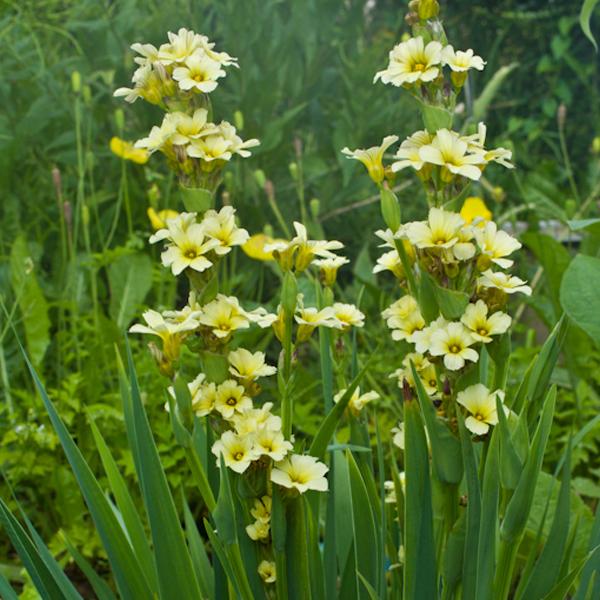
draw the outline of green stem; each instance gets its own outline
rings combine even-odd
[[[510,592],[513,572],[516,560],[517,551],[519,544],[519,540],[506,540],[501,540],[494,584],[495,595],[493,600],[507,600]]]

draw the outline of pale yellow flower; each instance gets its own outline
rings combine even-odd
[[[213,266],[213,262],[204,256],[209,252],[214,249],[219,245],[219,241],[207,237],[204,229],[201,224],[194,223],[184,231],[176,228],[170,229],[170,240],[172,243],[167,246],[161,255],[162,264],[166,267],[170,267],[173,274],[178,275],[188,268],[200,272],[204,271]]]
[[[297,341],[302,342],[308,340],[316,327],[325,327],[337,329],[342,329],[343,325],[336,317],[332,307],[326,307],[320,310],[314,307],[306,307],[299,306],[294,317],[295,321],[299,324],[297,335]]]
[[[482,228],[475,228],[475,236],[482,253],[490,258],[491,262],[496,264],[502,268],[510,268],[514,261],[504,258],[522,247],[521,243],[506,232],[502,230],[498,230],[497,225],[491,221],[486,223]]]
[[[259,408],[250,408],[240,413],[235,413],[230,419],[238,434],[253,433],[261,429],[267,429],[276,432],[281,430],[281,418],[271,413],[273,403],[266,403]]]
[[[492,335],[499,335],[505,333],[511,325],[511,318],[508,314],[498,311],[488,316],[488,308],[486,304],[483,300],[479,300],[474,304],[469,304],[466,309],[464,314],[461,318],[462,323],[467,326],[471,333],[472,337],[476,340],[484,343],[488,343],[492,341]]]
[[[247,314],[240,306],[237,298],[218,294],[216,298],[202,308],[202,313],[198,318],[200,323],[210,328],[213,335],[219,338],[227,338],[234,330],[250,328],[250,323]]]
[[[418,171],[423,167],[424,162],[419,153],[421,148],[431,143],[434,136],[424,129],[416,132],[403,141],[400,146],[395,155],[397,161],[392,163],[391,168],[393,172],[397,172],[405,168],[411,167]]]
[[[392,272],[398,279],[404,279],[405,275],[403,265],[397,250],[392,250],[385,253],[378,258],[372,272],[375,274],[386,270]]]
[[[177,33],[168,32],[169,43],[162,44],[158,51],[158,58],[165,66],[175,62],[183,62],[198,50],[205,48],[208,44],[211,48],[215,44],[209,44],[207,36],[199,34],[185,28],[180,28]]]
[[[177,211],[170,209],[164,209],[157,212],[154,208],[150,207],[147,210],[147,214],[151,224],[154,230],[164,229],[166,225],[167,220],[172,219],[177,217],[178,215]]]
[[[409,295],[406,295],[395,302],[382,312],[383,319],[386,319],[388,327],[392,329],[400,326],[400,323],[408,319],[416,312],[418,312],[418,304],[415,298]]]
[[[205,376],[203,373],[201,373],[189,383],[187,385],[192,401],[192,406],[194,403],[197,399],[204,384]],[[168,392],[174,400],[176,398],[175,389],[172,385],[168,387]],[[165,402],[165,409],[170,412],[169,402]]]
[[[265,495],[260,498],[255,499],[253,508],[249,511],[252,517],[259,521],[265,522],[269,522],[271,518],[272,504],[272,500],[270,496]]]
[[[444,129],[439,129],[430,144],[422,146],[419,151],[420,158],[425,162],[443,167],[451,174],[450,176],[446,177],[442,174],[443,179],[451,179],[452,175],[460,175],[473,180],[479,180],[481,176],[482,171],[479,165],[483,165],[486,162],[484,156],[478,153],[472,154],[468,153],[468,144],[455,132]]]
[[[267,427],[263,427],[255,433],[254,441],[257,454],[270,457],[274,461],[281,461],[293,448],[292,443],[286,440],[280,431],[275,431]]]
[[[172,144],[179,145],[185,145],[198,138],[218,131],[218,127],[208,121],[208,111],[204,108],[199,108],[191,115],[181,112],[170,112],[165,115],[162,127],[171,132],[169,136],[169,140]]]
[[[379,394],[374,391],[367,392],[362,394],[360,392],[360,387],[357,387],[352,394],[348,406],[351,412],[355,415],[359,415],[365,406],[372,401],[380,398]],[[334,403],[338,403],[344,395],[347,389],[342,389],[333,397]]]
[[[284,240],[276,240],[265,234],[261,233],[253,235],[241,246],[243,251],[251,258],[263,261],[270,261],[274,260],[272,251],[266,251],[265,246],[275,243],[285,243]]]
[[[239,155],[245,158],[251,156],[251,152],[246,149],[257,146],[260,145],[259,140],[254,138],[247,140],[243,140],[237,135],[235,126],[226,121],[222,121],[218,127],[221,134],[225,140],[229,142],[231,152]]]
[[[222,456],[225,465],[237,473],[243,473],[257,457],[255,453],[254,446],[253,435],[240,436],[232,431],[227,431],[222,434],[221,438],[214,443],[212,447],[212,452],[217,458],[217,465],[220,466],[219,457]]]
[[[403,231],[411,243],[418,248],[437,248],[444,249],[449,248],[458,242],[461,229],[464,225],[464,221],[459,214],[438,208],[432,207],[429,212],[428,221],[424,222],[412,222],[408,223],[403,227]]]
[[[253,353],[243,348],[239,348],[228,353],[229,371],[236,378],[246,382],[254,381],[260,377],[273,375],[277,371],[276,367],[265,364],[265,353],[258,351]]]
[[[276,563],[272,561],[262,560],[258,567],[258,572],[262,580],[266,583],[274,583],[276,580]]]
[[[332,306],[332,309],[334,317],[340,323],[343,330],[347,330],[351,327],[363,327],[365,316],[356,306],[352,304],[335,302]]]
[[[229,161],[232,157],[232,150],[231,143],[223,137],[222,133],[214,133],[206,136],[191,140],[190,144],[186,148],[187,155],[192,158],[198,158],[208,163],[215,161]]]
[[[387,69],[377,73],[374,78],[375,83],[379,78],[385,84],[390,83],[397,86],[419,82],[424,83],[430,82],[438,77],[440,70],[442,44],[436,41],[432,41],[425,45],[422,37],[416,37],[397,44],[389,54],[389,63]]]
[[[510,276],[503,272],[493,272],[487,269],[477,281],[478,286],[485,288],[496,288],[501,290],[508,294],[518,293],[519,292],[529,296],[532,292],[531,287],[526,285],[526,281],[522,280],[515,276]]]
[[[132,143],[115,136],[110,139],[110,149],[115,155],[138,164],[145,164],[148,160],[150,155],[147,150],[139,148],[135,148]]]
[[[314,457],[307,455],[292,454],[287,456],[284,460],[276,463],[271,472],[271,481],[276,484],[286,488],[296,489],[302,494],[308,490],[324,491],[328,491],[328,482],[325,476],[329,469],[324,463],[320,462]]]
[[[511,169],[515,167],[510,161],[513,153],[509,150],[501,147],[490,150],[485,149],[485,142],[487,129],[485,123],[481,122],[478,125],[478,133],[461,138],[468,146],[468,152],[480,155],[485,163],[492,162],[496,162],[507,168]]]
[[[192,408],[195,414],[200,417],[209,415],[214,410],[217,396],[217,386],[213,381],[202,385],[192,399]]]
[[[210,93],[217,87],[219,78],[224,77],[226,74],[222,68],[220,63],[210,58],[202,51],[197,50],[186,58],[182,66],[175,68],[172,75],[173,79],[178,82],[179,88],[184,91],[191,90],[204,93]]]
[[[399,449],[404,450],[405,446],[405,441],[404,422],[399,422],[397,427],[392,428],[392,432],[393,436],[392,440],[393,444],[399,448]]]
[[[391,145],[398,141],[398,136],[392,135],[384,138],[381,145],[368,148],[369,149],[359,149],[351,151],[348,147],[343,148],[341,152],[351,159],[359,160],[366,168],[371,179],[376,183],[381,183],[385,177],[385,169],[383,163],[383,158],[386,151]]]
[[[270,532],[270,526],[269,522],[263,522],[258,520],[253,523],[245,527],[248,536],[254,541],[266,540],[269,536]]]
[[[442,61],[443,64],[449,66],[452,71],[457,72],[465,72],[471,69],[475,69],[480,71],[484,69],[485,64],[486,64],[480,56],[474,55],[474,51],[471,49],[464,51],[455,51],[451,45],[444,47],[441,53]]]
[[[231,419],[235,413],[242,413],[247,410],[252,408],[252,399],[246,395],[244,387],[240,385],[234,380],[226,380],[217,386],[215,402],[214,408],[226,419]]]
[[[347,258],[340,256],[335,256],[335,257],[319,259],[312,262],[312,265],[317,267],[320,269],[321,279],[325,285],[332,286],[336,280],[338,271],[340,267],[350,262]]]
[[[429,353],[433,356],[443,356],[443,361],[446,368],[453,371],[458,370],[465,366],[465,361],[477,362],[478,358],[478,353],[470,347],[476,342],[467,328],[462,323],[450,322],[443,328],[438,329],[431,335]]]
[[[215,252],[220,255],[224,255],[230,252],[233,246],[242,245],[248,240],[249,236],[248,232],[244,229],[237,226],[235,222],[235,209],[230,206],[223,206],[219,212],[211,209],[206,212],[201,224],[205,232],[208,237],[218,241],[219,245],[214,248]]]
[[[457,403],[465,407],[470,414],[465,420],[466,427],[473,433],[477,435],[484,435],[489,431],[490,427],[498,423],[498,419],[496,399],[498,397],[502,403],[504,399],[504,393],[501,389],[491,393],[485,385],[478,383],[467,388],[457,394]]]

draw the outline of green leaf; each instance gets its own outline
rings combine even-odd
[[[202,594],[202,598],[213,600],[215,596],[213,570],[206,552],[205,545],[200,535],[195,521],[184,496],[183,503],[186,537],[197,578]]]
[[[512,440],[506,415],[503,409],[501,400],[496,396],[497,413],[499,421],[496,427],[499,436],[500,452],[500,461],[499,468],[502,487],[507,490],[514,490],[517,486],[523,465]]]
[[[153,263],[148,255],[139,253],[121,256],[107,268],[110,288],[110,303],[109,308],[111,317],[116,323],[119,329],[125,329],[137,313],[152,285],[152,273]]]
[[[508,503],[500,531],[502,540],[508,543],[514,543],[524,530],[534,497],[535,488],[540,471],[553,417],[556,397],[556,388],[552,387],[546,397],[542,413],[532,444],[530,454],[513,495]]]
[[[287,512],[288,533],[286,543],[288,593],[286,597],[292,600],[310,600],[311,594],[310,573],[308,559],[307,534],[305,498],[301,495],[289,501]]]
[[[590,23],[593,12],[599,0],[584,0],[580,11],[579,20],[580,25],[583,32],[593,45],[597,53],[598,49],[597,43],[591,30]]]
[[[64,535],[63,540],[67,549],[91,585],[98,599],[99,600],[116,600],[116,597],[109,586],[94,570],[88,561],[78,551]]]
[[[11,284],[21,312],[27,350],[33,364],[37,366],[41,363],[50,342],[50,320],[48,314],[48,305],[37,280],[33,263],[27,242],[23,236],[18,236],[13,243],[10,256],[10,266]]]
[[[465,309],[469,302],[469,298],[467,294],[463,292],[449,289],[442,287],[424,270],[420,276],[429,280],[429,285],[433,291],[437,303],[444,318],[451,320],[460,318],[464,313]]]
[[[591,256],[577,255],[569,266],[564,275],[560,291],[560,300],[563,308],[568,316],[596,342],[600,339],[600,295],[598,291],[600,287],[600,259]]]
[[[485,119],[486,114],[489,107],[504,81],[508,76],[518,65],[518,63],[512,63],[498,69],[487,83],[482,92],[475,101],[473,107],[473,113],[472,118],[475,123]]]
[[[338,423],[342,416],[355,390],[358,386],[362,378],[369,368],[374,360],[379,357],[379,351],[382,345],[379,345],[372,354],[358,374],[351,382],[340,400],[333,407],[321,424],[316,434],[310,447],[309,454],[320,459],[324,456],[330,440],[334,433]]]
[[[417,99],[421,112],[425,126],[428,132],[435,134],[441,128],[452,129],[453,114],[448,109],[426,103]]]
[[[575,220],[566,221],[572,231],[588,231],[591,233],[597,234],[600,233],[600,218],[591,218],[587,219]]]
[[[444,423],[437,416],[431,399],[425,390],[418,372],[411,360],[411,368],[417,391],[417,395],[428,433],[432,452],[432,462],[438,479],[444,483],[458,484],[461,480],[463,475],[463,463],[460,442]]]
[[[181,598],[200,598],[200,591],[177,512],[142,403],[130,349],[127,344],[127,355],[131,388],[130,393],[125,395],[123,402],[126,407],[125,418],[130,420],[128,432],[134,435],[129,440],[131,447],[136,447],[139,460],[138,475],[152,535],[161,598],[170,598],[175,593]]]
[[[138,561],[112,508],[88,465],[72,439],[50,400],[33,367],[24,352],[25,359],[35,384],[76,478],[90,512],[112,568],[120,595],[127,600],[152,597],[152,592]]]
[[[50,569],[29,537],[19,522],[11,512],[2,499],[0,499],[0,521],[3,525],[10,540],[17,551],[34,584],[42,597],[52,600],[64,600],[67,596],[61,589],[55,579]]]
[[[93,419],[90,423],[92,432],[102,463],[119,510],[132,547],[150,585],[154,591],[158,591],[158,581],[152,552],[147,539],[143,523],[135,504],[129,492],[128,486],[123,478],[113,457],[104,439]]]
[[[433,532],[433,522],[432,499],[429,462],[427,443],[418,405],[414,400],[404,404],[406,494],[405,498],[404,533],[405,563],[403,598],[436,599],[438,585],[437,581],[435,547]]]
[[[551,529],[546,542],[538,560],[519,598],[535,598],[542,597],[550,591],[558,579],[563,561],[569,530],[570,514],[571,448],[571,440],[568,441],[567,458],[564,464],[560,491]]]
[[[19,600],[16,593],[11,586],[9,582],[0,571],[0,597],[6,600]],[[100,598],[99,600],[105,600]]]
[[[201,215],[209,209],[214,207],[214,195],[210,190],[201,188],[193,188],[182,186],[180,188],[182,202],[187,212],[196,212]]]
[[[583,559],[560,581],[556,585],[542,600],[563,600],[568,597],[568,593],[582,569],[589,563],[597,561],[600,556],[600,546],[592,551]]]
[[[220,465],[220,484],[216,507],[213,512],[213,517],[216,525],[219,538],[225,546],[233,544],[237,542],[237,536],[235,506],[232,494],[229,472],[224,462],[222,454],[219,455]]]

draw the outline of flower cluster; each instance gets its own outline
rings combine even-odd
[[[218,84],[218,80],[226,75],[224,67],[237,66],[237,59],[224,52],[214,51],[215,44],[205,36],[181,27],[177,33],[168,32],[169,42],[160,45],[158,49],[152,44],[135,43],[131,47],[139,56],[134,59],[138,67],[132,76],[133,88],[119,88],[113,94],[118,97],[125,97],[126,101],[133,103],[140,97],[150,103],[159,105],[166,109],[188,101],[196,94],[205,94],[214,91]]]
[[[136,43],[131,47],[139,56],[134,59],[138,66],[133,75],[133,88],[118,88],[113,96],[124,96],[125,100],[132,103],[139,98],[160,106],[166,113],[160,126],[154,126],[148,136],[137,141],[134,147],[150,154],[158,151],[164,154],[171,169],[177,173],[182,183],[191,187],[213,190],[217,187],[222,169],[235,153],[243,158],[251,155],[247,149],[259,145],[258,139],[242,140],[233,125],[226,121],[215,123],[208,121],[211,110],[208,94],[216,89],[220,79],[226,75],[225,67],[237,66],[237,59],[224,52],[217,52],[214,48],[215,44],[203,35],[182,28],[176,33],[168,32],[169,42],[161,45],[158,49],[151,44]]]

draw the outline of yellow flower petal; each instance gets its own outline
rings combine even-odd
[[[487,207],[485,203],[481,197],[474,197],[476,196],[466,198],[460,211],[460,215],[466,223],[470,223],[478,217],[486,221],[490,221],[492,218],[492,212]]]
[[[272,252],[267,252],[264,250],[264,246],[282,240],[276,240],[265,234],[256,234],[252,236],[241,246],[243,251],[251,258],[256,260],[267,261],[275,260],[274,259]]]
[[[178,212],[174,210],[168,209],[164,209],[158,212],[156,212],[154,208],[150,207],[147,210],[147,214],[152,226],[154,230],[162,229],[166,227],[166,220],[174,218],[178,216]]]
[[[129,160],[137,164],[145,164],[149,158],[149,153],[144,149],[134,147],[133,144],[118,137],[112,137],[110,141],[110,149],[115,155],[127,160]]]

